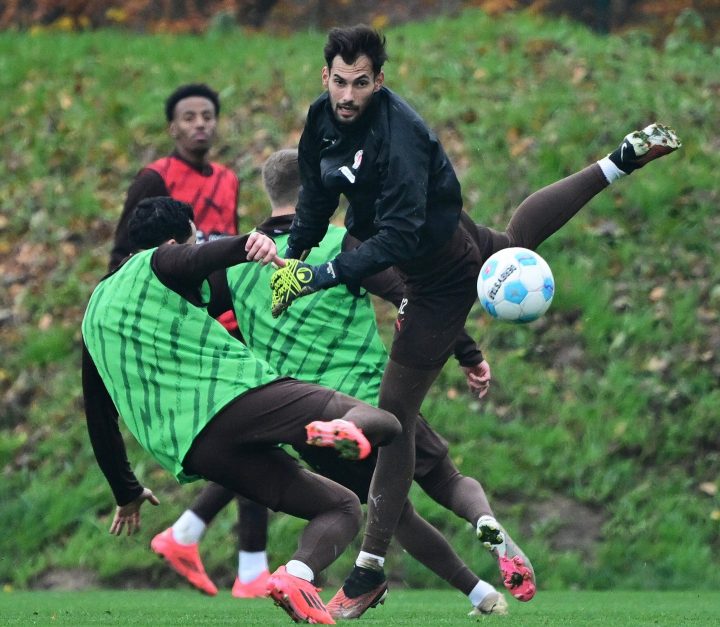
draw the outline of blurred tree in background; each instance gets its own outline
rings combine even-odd
[[[569,0],[406,0],[400,2],[381,0],[366,0],[355,2],[347,0],[0,0],[0,29],[34,29],[53,28],[67,30],[91,29],[110,26],[123,27],[138,31],[199,33],[212,28],[230,28],[238,26],[275,32],[289,32],[309,28],[326,28],[333,25],[367,21],[377,28],[440,15],[452,15],[467,7],[478,7],[491,14],[524,9],[556,16],[562,15],[584,23],[601,32],[614,32],[639,26],[649,29],[659,36],[673,25],[679,17],[691,13],[702,18],[691,23],[699,40],[717,40],[720,22],[720,0],[591,0],[584,2]]]

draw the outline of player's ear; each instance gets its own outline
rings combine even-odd
[[[168,128],[168,132],[170,136],[174,139],[178,138],[177,137],[178,131],[177,126],[173,120],[169,125]]]
[[[191,219],[190,221],[191,229],[191,233],[187,240],[183,243],[190,244],[196,244],[197,242],[197,228],[195,224]]]
[[[375,76],[374,87],[374,92],[377,92],[381,88],[384,83],[384,73],[382,70]]]
[[[330,73],[329,69],[327,66],[323,66],[321,75],[322,77],[322,83],[324,88],[327,88],[329,83],[329,79]]]

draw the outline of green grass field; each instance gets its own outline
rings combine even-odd
[[[415,591],[393,590],[385,606],[372,610],[361,619],[363,625],[467,625],[475,622],[522,627],[541,625],[623,626],[646,625],[676,627],[686,625],[717,625],[720,614],[720,592],[541,592],[532,602],[524,604],[510,600],[510,615],[473,618],[466,616],[470,604],[457,592],[435,590]],[[144,590],[140,591],[17,592],[0,593],[0,622],[4,625],[216,625],[224,624],[245,625],[292,625],[290,618],[268,600],[235,600],[225,591],[215,598],[204,597],[192,591]],[[333,592],[327,590],[322,596],[327,600]]]

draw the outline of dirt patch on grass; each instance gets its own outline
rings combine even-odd
[[[523,535],[532,536],[531,529],[541,526],[550,530],[548,540],[552,548],[559,551],[578,551],[588,557],[592,555],[595,547],[602,537],[602,527],[605,522],[606,516],[601,512],[563,496],[556,496],[549,500],[539,503],[529,505],[527,509],[527,516],[524,522]]]
[[[82,569],[55,569],[44,572],[32,585],[32,589],[43,590],[74,591],[95,587],[99,585],[97,574],[91,571]]]

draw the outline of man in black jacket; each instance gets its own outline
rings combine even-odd
[[[388,590],[383,570],[384,557],[413,477],[415,419],[428,389],[451,354],[456,339],[477,296],[476,281],[483,262],[496,251],[513,245],[533,249],[569,220],[589,200],[615,180],[680,147],[676,135],[666,127],[655,124],[626,136],[616,151],[591,166],[532,195],[519,206],[503,233],[476,224],[463,212],[460,186],[453,168],[436,135],[401,97],[385,87],[382,67],[387,58],[384,36],[365,26],[330,30],[324,53],[326,63],[322,76],[326,92],[311,105],[299,146],[302,189],[285,256],[292,258],[272,276],[274,315],[280,315],[296,298],[343,283],[356,291],[362,278],[394,265],[405,278],[405,294],[398,312],[390,358],[383,377],[378,406],[393,413],[403,424],[403,433],[380,451],[370,490],[365,540],[352,573],[327,607],[334,618],[355,618],[382,600]],[[316,267],[298,260],[323,237],[342,193],[349,201],[345,222],[349,233],[364,243]],[[531,570],[514,563],[518,576],[511,581],[513,596],[528,601],[534,588]],[[474,373],[482,395],[491,380],[486,361]],[[503,534],[494,534],[486,540],[503,552]]]

